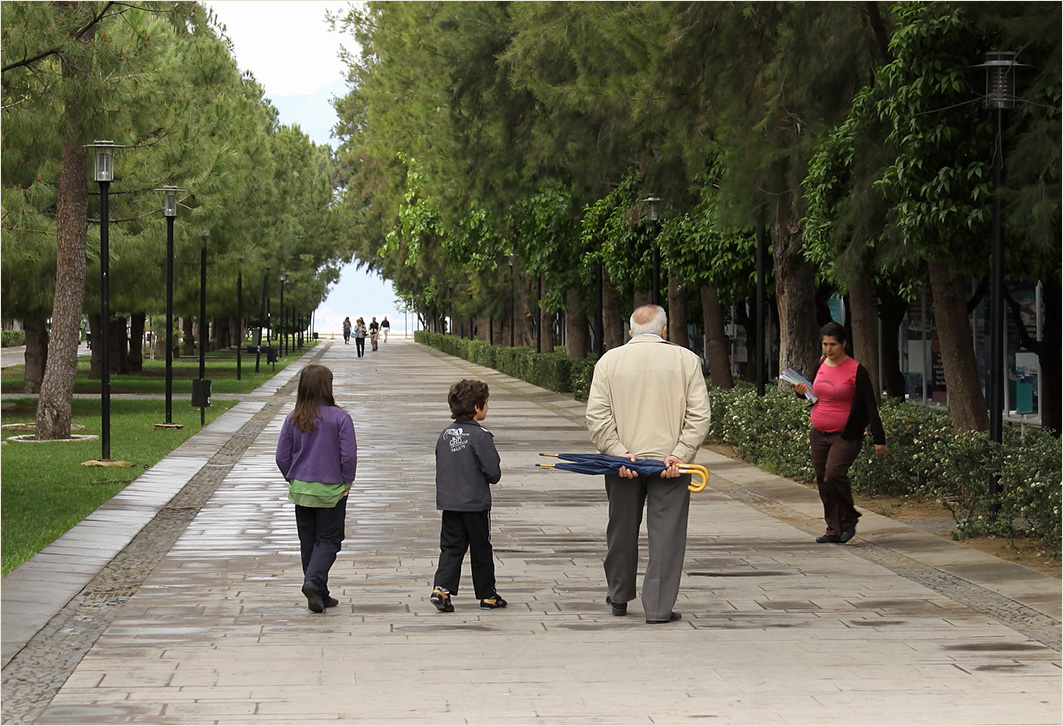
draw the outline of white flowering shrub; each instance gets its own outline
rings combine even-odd
[[[947,413],[893,400],[879,407],[887,442],[886,456],[876,458],[870,432],[850,472],[854,489],[867,496],[878,495],[910,496],[939,501],[951,512],[957,523],[956,536],[993,535],[1011,537],[1023,533],[1040,540],[1053,554],[1060,554],[1063,478],[1060,440],[1042,430],[1029,430],[1023,435],[1015,428],[1006,428],[1001,446],[990,441],[986,432],[956,432]],[[751,384],[739,383],[732,389],[711,389],[712,419],[709,440],[731,444],[740,457],[776,474],[804,482],[814,481],[808,436],[808,403],[790,393],[772,387],[760,398]],[[1000,494],[992,498],[988,493],[990,475],[1000,474]]]

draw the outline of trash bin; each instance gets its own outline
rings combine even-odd
[[[209,407],[211,404],[211,380],[207,379],[194,379],[192,382],[192,399],[191,401],[192,407],[199,408]]]
[[[272,347],[266,347],[267,361],[269,363],[275,363],[278,357],[277,353],[277,349]]]

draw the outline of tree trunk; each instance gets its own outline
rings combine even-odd
[[[115,375],[128,374],[130,369],[128,356],[129,344],[126,317],[117,317],[110,320],[109,337],[109,360],[110,372]]]
[[[637,308],[652,303],[652,292],[635,290],[633,293],[633,308]]]
[[[100,380],[102,377],[102,366],[100,320],[100,313],[90,313],[88,317],[89,332],[92,342],[90,360],[89,380]]]
[[[883,330],[882,342],[883,371],[885,379],[885,388],[887,397],[903,400],[906,396],[906,381],[900,366],[900,350],[898,340],[898,334],[908,309],[908,303],[890,290],[881,287],[878,292],[880,301],[879,312]]]
[[[685,348],[690,348],[687,327],[686,293],[674,275],[669,274],[667,283],[668,287],[667,293],[668,301],[668,337],[670,342]]]
[[[855,358],[864,365],[869,374],[875,395],[878,400],[882,390],[879,372],[879,351],[877,331],[877,317],[873,297],[871,276],[865,269],[849,291],[850,308],[852,319],[852,341]]]
[[[744,333],[746,360],[740,363],[736,361],[740,380],[747,382],[756,382],[756,359],[758,344],[756,332],[754,300],[747,300],[735,306],[735,322],[742,327]]]
[[[981,390],[977,364],[967,310],[963,277],[949,269],[948,263],[931,261],[928,265],[934,302],[934,311],[940,344],[942,364],[947,390],[949,411],[954,428],[963,431],[983,431],[988,429],[988,416],[985,398]]]
[[[603,335],[604,351],[622,346],[625,342],[625,336],[624,321],[619,292],[613,284],[606,270],[603,270]]]
[[[146,314],[141,312],[132,314],[129,320],[130,327],[129,352],[128,358],[129,366],[129,371],[132,373],[143,371],[143,354]]]
[[[214,340],[214,348],[218,350],[224,349],[230,346],[230,334],[229,327],[231,319],[227,316],[214,318],[215,331]],[[293,331],[293,346],[296,339],[295,331]]]
[[[802,372],[810,371],[819,359],[820,342],[818,332],[813,266],[802,257],[800,249],[801,245],[796,238],[799,233],[796,218],[791,218],[785,210],[779,209],[772,227],[772,253],[776,285],[776,300],[778,308],[779,336],[779,353],[778,370],[790,367]],[[789,387],[784,381],[779,385]]]
[[[590,347],[590,338],[586,315],[583,311],[582,299],[578,291],[574,288],[569,290],[566,295],[566,311],[565,320],[568,358],[579,359],[587,357]]]
[[[706,347],[705,356],[709,366],[710,380],[713,386],[718,388],[731,389],[734,385],[731,372],[727,339],[725,334],[724,319],[724,311],[714,290],[711,286],[705,285],[700,290],[705,328]]]
[[[80,321],[84,296],[86,263],[86,236],[88,213],[85,173],[87,161],[77,122],[72,120],[71,127],[64,130],[56,205],[57,250],[55,292],[53,302],[51,332],[44,375],[41,383],[36,416],[36,435],[38,439],[62,439],[70,437],[71,405],[77,366],[77,350],[80,337]],[[63,64],[64,76],[71,72],[65,60]],[[80,99],[74,98],[67,105],[76,107]]]
[[[516,345],[534,349],[536,341],[533,320],[534,316],[531,306],[530,284],[526,274],[521,270],[515,267],[516,273],[516,318],[515,322],[516,328]]]
[[[1061,298],[1061,284],[1059,276],[1051,276],[1043,282],[1043,303],[1045,312],[1042,344],[1039,359],[1042,382],[1041,396],[1039,402],[1042,426],[1053,431],[1058,438],[1061,430],[1061,381],[1060,372],[1063,365],[1063,342],[1061,334],[1060,306]]]
[[[39,393],[40,391],[46,367],[48,342],[48,332],[46,320],[42,319],[23,320],[23,327],[25,331],[26,347],[24,356],[25,370],[23,391],[29,393]]]
[[[543,353],[553,353],[556,345],[554,334],[554,323],[555,315],[547,310],[544,306],[540,306],[539,311],[539,321],[541,333],[541,348]],[[542,275],[542,281],[545,288],[545,271]]]
[[[194,322],[192,317],[181,317],[182,337],[182,355],[188,356],[192,356],[196,355],[196,340]]]

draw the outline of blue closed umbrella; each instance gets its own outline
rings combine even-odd
[[[663,461],[651,459],[638,459],[632,461],[626,457],[601,454],[582,454],[574,453],[562,454],[543,453],[539,455],[564,459],[561,463],[539,464],[535,466],[547,468],[556,468],[583,474],[617,474],[622,466],[635,471],[644,476],[656,476],[662,473],[666,467]],[[679,464],[680,471],[700,478],[699,482],[693,479],[687,489],[693,492],[699,492],[703,490],[709,478],[707,468],[696,464]]]

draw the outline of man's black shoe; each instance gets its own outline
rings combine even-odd
[[[855,526],[848,528],[843,528],[839,539],[841,543],[846,543],[850,541],[855,535]]]
[[[321,596],[308,585],[304,585],[302,588],[302,592],[307,599],[307,605],[310,610],[315,613],[322,613],[325,609],[325,604]]]
[[[606,597],[606,602],[611,606],[611,612],[613,616],[627,616],[627,603],[616,603],[612,601],[610,597]]]
[[[680,613],[676,612],[672,612],[668,619],[658,620],[646,619],[647,624],[660,624],[674,622],[681,620],[682,617]]]
[[[337,606],[340,601],[330,596],[323,599],[323,603],[325,608],[329,608]]]
[[[842,539],[836,535],[828,535],[827,534],[817,537],[815,541],[818,543],[841,543]]]

